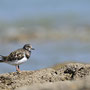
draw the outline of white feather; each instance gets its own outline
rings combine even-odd
[[[6,62],[7,63],[12,65],[16,65],[14,66],[19,65],[27,61],[27,60],[26,56],[23,56],[25,57],[20,60],[14,60]]]

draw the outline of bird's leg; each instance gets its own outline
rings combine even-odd
[[[18,64],[18,69],[20,69],[19,66]]]
[[[19,66],[20,65],[16,66],[16,71],[19,72],[20,72]]]

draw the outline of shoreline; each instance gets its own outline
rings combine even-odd
[[[58,88],[62,88],[60,87],[65,84],[66,85],[62,87],[64,88],[60,90],[63,90],[67,87],[68,82],[69,83],[72,84],[76,87],[78,88],[80,86],[78,86],[77,82],[82,82],[84,81],[85,77],[87,81],[90,77],[89,77],[90,73],[90,64],[74,63],[66,63],[64,64],[58,64],[58,66],[56,66],[48,68],[38,70],[34,71],[21,71],[20,73],[14,72],[2,74],[0,74],[0,90],[43,90],[45,88],[49,88],[49,89],[46,89],[49,90],[59,90]],[[70,88],[72,88],[70,85],[69,87],[69,90],[73,90],[71,89]],[[83,86],[82,84],[84,83],[79,84],[82,86]],[[52,88],[54,89],[50,89],[50,88]],[[88,89],[86,90],[89,90],[90,88]],[[44,87],[42,86],[45,85]],[[41,89],[39,88],[42,87]],[[87,79],[86,77],[88,77]],[[76,89],[78,90],[80,89]],[[71,83],[72,82],[74,83]],[[75,83],[77,84],[74,84]],[[58,84],[58,87],[57,86]],[[53,87],[54,86],[56,87]]]

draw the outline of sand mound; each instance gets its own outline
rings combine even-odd
[[[53,67],[49,68],[47,68],[35,71],[22,71],[19,73],[15,72],[3,74],[0,75],[0,90],[15,90],[13,89],[20,90],[60,90],[58,89],[62,90],[66,90],[64,89],[67,88],[67,90],[72,90],[73,87],[75,87],[75,89],[76,90],[80,90],[76,88],[83,88],[84,84],[84,82],[85,80],[90,83],[90,79],[85,79],[88,75],[89,77],[90,69],[90,65],[88,64],[72,63],[68,63],[66,64],[59,64]],[[87,85],[86,82],[85,85]],[[23,87],[24,89],[21,88]],[[87,90],[88,90],[90,89],[90,88],[88,89]],[[87,89],[83,89],[84,90],[85,90]],[[81,89],[80,89],[81,90],[83,90]]]

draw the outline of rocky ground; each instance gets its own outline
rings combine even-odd
[[[16,72],[9,73],[3,74],[0,75],[0,90],[90,90],[90,64],[86,64],[74,63],[68,63],[64,64],[59,64],[53,67],[43,69],[35,71],[21,71],[20,73]]]

